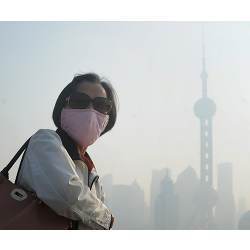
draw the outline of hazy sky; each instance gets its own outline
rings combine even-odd
[[[120,102],[117,122],[113,130],[99,139],[95,144],[89,147],[89,151],[101,176],[112,172],[115,183],[129,184],[136,178],[145,191],[147,201],[152,169],[170,168],[174,180],[180,172],[190,165],[199,173],[200,162],[199,153],[199,121],[193,113],[193,104],[201,95],[201,23],[182,22],[0,22],[0,29],[0,110],[1,120],[0,127],[1,139],[0,143],[1,151],[0,163],[3,168],[24,141],[40,128],[55,129],[51,116],[56,99],[60,92],[72,79],[75,74],[93,71],[109,79],[117,92]],[[206,61],[208,77],[208,94],[216,103],[217,111],[213,121],[214,137],[214,159],[215,187],[217,163],[232,162],[233,166],[235,198],[246,197],[250,194],[250,89],[249,75],[250,41],[250,23],[221,23],[211,22],[205,24]]]

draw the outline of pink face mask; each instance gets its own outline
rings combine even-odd
[[[94,143],[99,137],[102,132],[105,128],[107,124],[109,119],[109,115],[103,114],[93,109],[79,109],[63,108],[61,114],[61,127],[77,144],[83,148],[85,148]]]

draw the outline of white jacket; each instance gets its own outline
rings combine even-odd
[[[78,229],[103,229],[109,229],[111,221],[111,213],[104,203],[104,192],[94,167],[89,175],[88,172],[88,167],[83,161],[79,160],[73,161],[63,145],[60,137],[55,131],[48,129],[39,129],[31,138],[27,150],[24,157],[18,177],[17,183],[26,189],[35,192],[39,198],[58,214],[75,220],[79,220],[79,225]]]

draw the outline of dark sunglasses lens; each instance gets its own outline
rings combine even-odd
[[[110,101],[105,98],[96,98],[94,101],[94,109],[95,109],[100,112],[106,114],[110,112],[112,107],[112,105]]]
[[[69,106],[74,109],[84,109],[88,107],[89,107],[90,101],[90,99],[88,98],[86,98],[82,96],[72,96],[69,101]]]

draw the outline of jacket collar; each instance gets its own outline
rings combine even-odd
[[[80,160],[84,161],[88,168],[89,172],[90,172],[95,168],[94,164],[89,155],[86,151],[84,155],[82,158],[78,151],[76,143],[73,140],[63,129],[59,128],[56,131],[56,132],[60,137],[65,148],[72,159],[73,160]]]
[[[63,130],[60,128],[59,127],[56,131],[56,132],[60,137],[62,141],[63,145],[66,149],[68,153],[72,159],[73,160],[82,160],[79,153],[77,149],[77,147],[75,143],[71,137]]]

